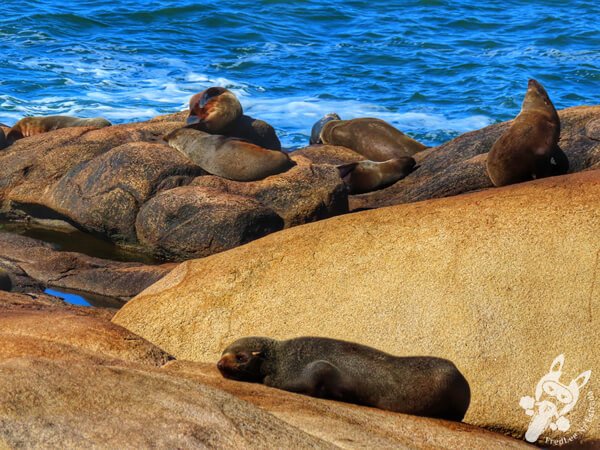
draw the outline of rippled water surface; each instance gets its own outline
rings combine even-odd
[[[326,112],[336,111],[344,118],[375,116],[389,120],[404,131],[429,144],[440,143],[460,133],[515,116],[530,76],[543,82],[558,109],[581,104],[600,104],[600,1],[550,1],[456,2],[437,0],[405,1],[289,1],[267,0],[218,2],[162,1],[121,2],[101,0],[76,2],[3,0],[0,21],[0,122],[11,124],[25,115],[71,114],[86,117],[103,116],[117,123],[145,119],[184,108],[190,95],[211,85],[223,85],[237,92],[247,113],[273,123],[287,147],[304,145],[313,122]]]

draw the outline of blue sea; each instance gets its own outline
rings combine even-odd
[[[600,104],[600,1],[506,1],[498,2],[427,0],[397,1],[235,0],[226,2],[85,0],[73,2],[48,0],[3,0],[0,18],[0,121],[10,125],[25,115],[69,114],[84,117],[103,116],[116,123],[136,121],[184,109],[190,96],[214,84],[226,87],[238,94],[247,113],[275,125],[284,145],[292,149],[306,144],[312,124],[325,113],[336,112],[344,118],[371,116],[385,119],[428,145],[439,144],[459,134],[516,116],[529,78],[536,78],[546,87],[557,108],[586,104]]]

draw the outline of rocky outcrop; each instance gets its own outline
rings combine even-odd
[[[285,226],[289,227],[334,216],[348,212],[348,197],[346,189],[337,169],[329,165],[313,165],[307,161],[303,161],[284,173],[269,177],[263,180],[251,182],[239,182],[213,176],[204,176],[196,178],[191,184],[213,189],[221,192],[248,197],[257,201],[262,205],[271,209],[284,219]]]
[[[103,129],[83,128],[66,128],[21,139],[0,153],[0,215],[15,220],[32,218],[62,220],[86,232],[139,251],[176,259],[204,256],[244,243],[286,226],[292,226],[348,212],[347,193],[336,169],[328,166],[310,166],[306,159],[304,166],[257,182],[239,183],[208,176],[204,179],[205,172],[185,156],[164,143],[163,136],[181,127],[185,121],[184,113],[158,117],[148,122],[107,127]],[[253,121],[249,126],[261,138],[269,138],[270,127],[261,125],[261,121]],[[201,217],[204,227],[194,228],[199,222],[198,214],[205,215],[209,211],[230,211],[227,216]],[[188,185],[193,181],[198,188],[169,192],[175,188]],[[176,197],[180,208],[162,202]],[[201,187],[211,187],[210,194],[197,195]],[[157,223],[157,216],[170,220],[164,224]],[[223,220],[236,219],[222,228]]]
[[[124,306],[113,320],[181,358],[213,362],[227,344],[242,336],[263,335],[281,339],[304,335],[317,335],[354,341],[398,355],[433,355],[451,359],[470,382],[472,397],[465,421],[522,438],[531,419],[519,405],[520,397],[530,395],[558,353],[567,357],[562,382],[567,384],[584,370],[600,370],[600,357],[593,343],[600,341],[600,234],[600,171],[589,171],[460,196],[362,212],[293,228],[210,258],[186,262]],[[600,390],[597,378],[591,378],[569,420],[584,427],[592,400],[583,394]],[[592,426],[582,436],[587,442],[600,440],[599,429]],[[561,431],[547,431],[542,437],[562,438]]]
[[[425,150],[414,155],[418,168],[406,178],[383,190],[350,197],[350,210],[374,208],[435,198],[451,196],[492,187],[492,183],[487,175],[485,162],[487,153],[496,141],[509,127],[511,122],[504,122],[462,135],[453,140],[435,148]],[[570,164],[570,174],[593,168],[600,162],[600,140],[594,137],[595,124],[600,120],[600,106],[581,106],[558,111],[561,121],[561,138],[559,144],[568,157]]]
[[[62,288],[100,295],[121,300],[128,300],[167,274],[176,264],[167,264],[152,266],[135,263],[118,262],[92,257],[78,253],[58,251],[51,244],[27,237],[9,233],[0,232],[0,271],[5,270],[8,274],[13,290],[25,292],[39,291],[49,287]]]
[[[146,201],[157,193],[190,182],[194,176],[206,173],[183,155],[166,145],[156,143],[136,142],[119,146],[84,164],[78,165],[63,177],[53,190],[47,203],[53,210],[58,212],[83,229],[105,236],[115,241],[136,242],[135,222],[138,210]]]
[[[412,448],[529,448],[520,442],[467,425],[390,413],[369,408],[316,399],[245,383],[237,383],[221,379],[213,365],[170,361],[170,356],[143,339],[110,322],[108,312],[91,308],[70,307],[48,296],[33,297],[0,292],[0,448],[233,448],[352,448],[376,445],[394,448],[408,446]]]
[[[283,228],[283,220],[274,211],[247,197],[217,191],[213,189],[196,186],[186,186],[166,191],[154,197],[141,208],[136,220],[136,227],[140,243],[158,257],[178,260],[206,256],[238,246]]]

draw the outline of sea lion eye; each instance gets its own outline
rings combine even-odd
[[[247,357],[249,356],[243,353],[237,353],[235,359],[236,357],[236,362],[241,363],[247,362],[249,358]]]

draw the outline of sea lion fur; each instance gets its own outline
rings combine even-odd
[[[400,157],[381,162],[366,160],[356,162],[337,166],[341,176],[348,187],[349,193],[355,195],[370,192],[384,188],[404,178],[413,171],[416,164],[412,157]]]
[[[363,345],[339,340],[315,337],[303,337],[280,341],[264,337],[249,337],[237,340],[225,349],[217,365],[223,376],[235,380],[262,383],[268,386],[302,394],[348,402],[404,413],[460,421],[464,417],[470,402],[470,390],[467,381],[453,363],[445,359],[433,357],[397,357]]]
[[[80,118],[69,116],[55,115],[57,116],[47,116],[43,117],[39,116],[31,117],[27,117],[20,120],[12,127],[7,136],[9,143],[14,143],[16,140],[59,129],[71,127],[92,127],[101,128],[112,125],[109,121],[101,117],[93,118]]]
[[[168,134],[164,139],[168,144],[188,157],[208,173],[232,180],[239,181],[253,181],[286,171],[295,164],[288,155],[280,151],[266,149],[246,141],[219,135],[214,135],[185,127]]]

